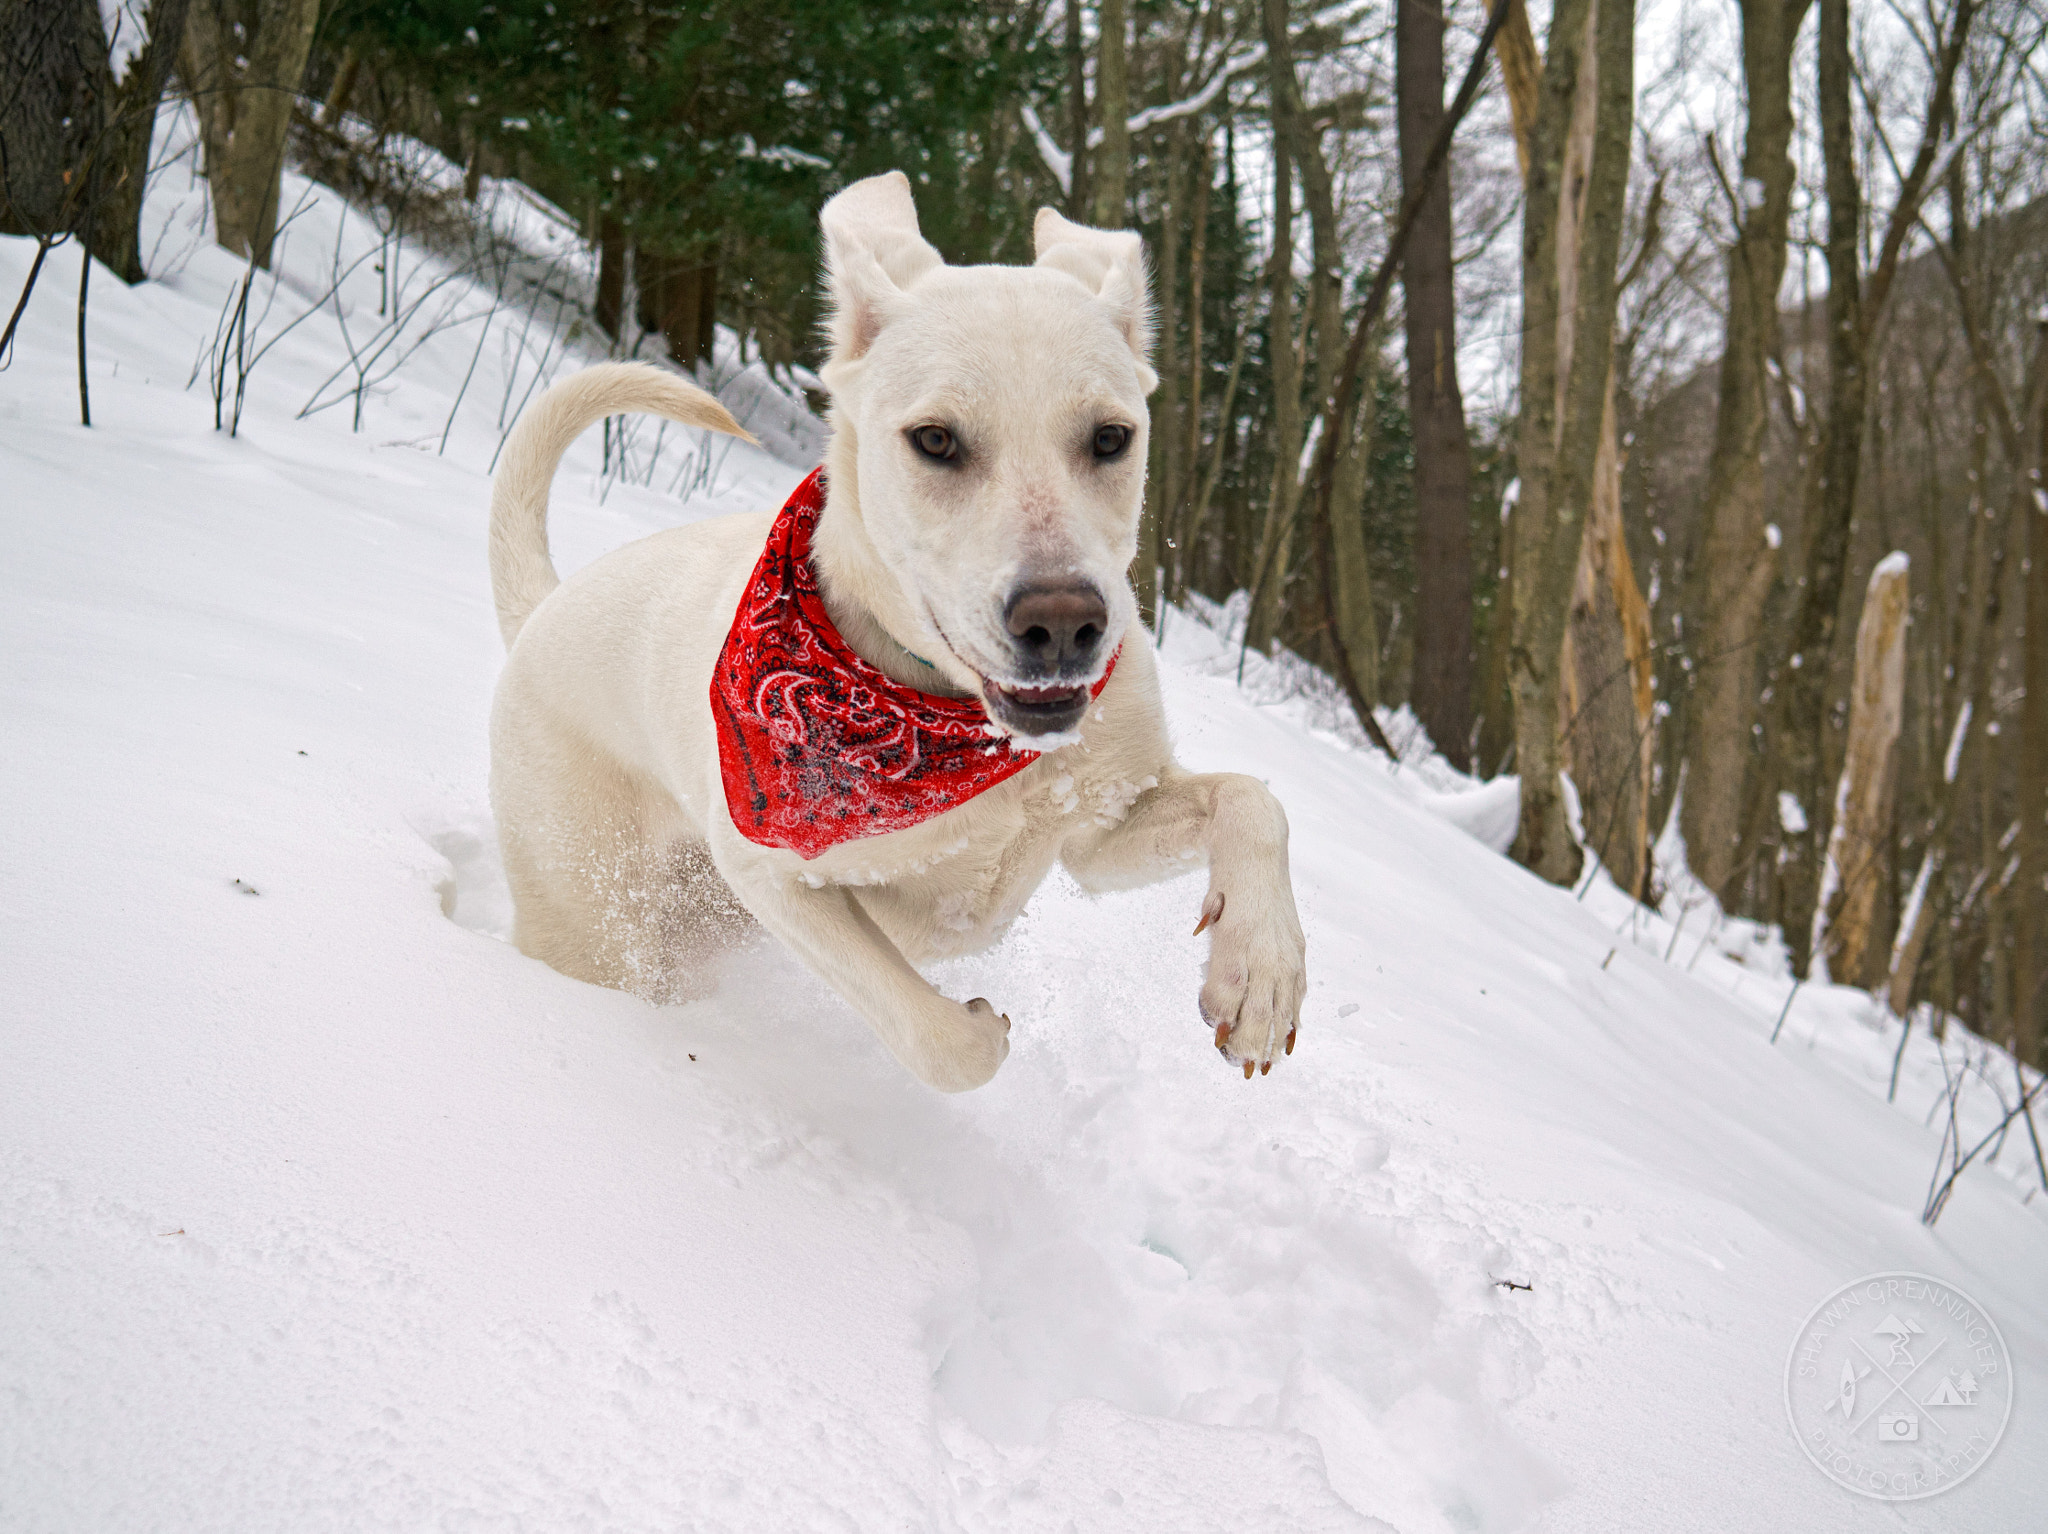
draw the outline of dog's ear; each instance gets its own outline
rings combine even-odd
[[[921,237],[909,180],[900,170],[858,181],[829,200],[821,211],[831,309],[830,334],[834,362],[858,360],[870,348],[904,290],[926,272],[944,263],[938,252]]]
[[[1157,376],[1148,363],[1153,335],[1153,319],[1142,241],[1136,232],[1099,230],[1073,223],[1052,208],[1041,208],[1035,217],[1034,236],[1037,266],[1063,271],[1079,280],[1107,306],[1136,358],[1143,387],[1148,394],[1157,384]]]

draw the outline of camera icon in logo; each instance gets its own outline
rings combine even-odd
[[[1878,1420],[1878,1437],[1881,1442],[1894,1443],[1918,1442],[1919,1438],[1919,1422],[1917,1416],[1909,1412],[1881,1414]]]

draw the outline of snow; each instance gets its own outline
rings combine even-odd
[[[99,0],[99,11],[109,46],[109,61],[112,77],[117,84],[124,79],[130,64],[148,46],[147,0]]]
[[[1060,148],[1032,104],[1027,101],[1020,105],[1020,116],[1044,164],[1054,177],[1062,193],[1071,196],[1073,156]]]
[[[1958,771],[1961,752],[1967,737],[1973,706],[1971,699],[1965,698],[1960,705],[1943,761],[1943,781],[1950,784],[1954,782]]]
[[[1931,848],[1923,856],[1913,884],[1899,916],[1892,952],[1890,971],[1896,972],[1901,958],[1905,951],[1920,917],[1931,880],[1939,861]]]
[[[1912,1529],[2026,1528],[2048,1471],[2048,1437],[2023,1425],[2048,1390],[2048,1228],[2024,1134],[1966,1172],[1937,1228],[1918,1223],[1951,1081],[1972,1142],[2012,1064],[1960,1032],[1915,1027],[1887,1104],[1896,1031],[1862,992],[1790,982],[1770,934],[1716,913],[1666,836],[1667,915],[1634,905],[1597,874],[1582,893],[1546,887],[1491,850],[1513,789],[1462,780],[1390,713],[1391,764],[1290,657],[1239,656],[1223,608],[1168,617],[1164,696],[1186,762],[1262,776],[1287,806],[1313,982],[1295,1055],[1254,1084],[1220,1067],[1196,1011],[1200,878],[1094,901],[1056,877],[997,949],[936,971],[950,995],[987,995],[1016,1021],[1011,1058],[989,1088],[945,1099],[912,1082],[843,1004],[771,945],[737,958],[714,996],[669,1008],[572,982],[513,950],[487,807],[484,720],[500,656],[483,563],[487,470],[509,412],[536,382],[596,355],[548,301],[481,330],[492,295],[416,249],[401,253],[457,305],[354,410],[299,411],[346,355],[332,306],[282,333],[371,226],[291,177],[291,229],[238,434],[216,433],[201,357],[245,269],[205,241],[199,188],[176,167],[152,191],[144,237],[163,281],[92,284],[93,430],[76,425],[69,249],[53,256],[0,389],[1,756],[0,964],[0,1523],[11,1530],[335,1528],[1158,1530],[1866,1529],[1873,1510],[1810,1466],[1784,1421],[1784,1367],[1800,1319],[1843,1281],[1886,1268],[1932,1272],[1981,1299],[2012,1346],[2023,1420],[1980,1475],[1909,1513]],[[703,458],[639,423],[622,473],[592,434],[562,472],[552,526],[564,567],[678,520],[777,503],[806,468],[739,445]],[[383,281],[364,265],[344,285],[359,341]],[[0,239],[0,291],[19,289],[30,247]]]
[[[1126,133],[1135,136],[1180,119],[1198,116],[1210,109],[1235,81],[1264,66],[1269,48],[1260,41],[1214,61],[1206,82],[1190,96],[1145,108],[1127,116]],[[1052,174],[1062,193],[1071,193],[1073,154],[1061,148],[1033,105],[1028,100],[1019,106],[1020,117],[1045,168]],[[1306,19],[1302,29],[1345,29],[1370,8],[1356,0],[1347,0],[1317,11]],[[1087,144],[1091,150],[1104,142],[1105,132],[1099,123],[1087,132]]]

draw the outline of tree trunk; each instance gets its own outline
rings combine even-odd
[[[1218,405],[1216,427],[1208,458],[1182,527],[1182,553],[1188,586],[1199,585],[1204,566],[1211,563],[1205,556],[1208,547],[1208,514],[1226,459],[1238,438],[1233,411],[1256,316],[1248,311],[1240,320],[1232,361]],[[1226,505],[1223,524],[1214,540],[1216,584],[1226,585],[1231,575],[1236,540],[1232,530],[1234,519]],[[1190,445],[1191,455],[1199,452],[1199,436]],[[1199,420],[1193,430],[1198,432]]]
[[[1778,346],[1778,295],[1785,269],[1790,203],[1797,176],[1789,151],[1794,125],[1789,91],[1795,40],[1811,0],[1741,0],[1744,79],[1748,106],[1742,165],[1743,185],[1758,189],[1727,256],[1728,294],[1714,439],[1685,611],[1697,615],[1688,710],[1686,786],[1680,813],[1689,867],[1727,905],[1732,905],[1740,878],[1745,774],[1750,770],[1764,608],[1776,570],[1776,554],[1766,534],[1768,495],[1762,457],[1769,416],[1769,363]]]
[[[714,259],[702,262],[695,268],[695,294],[697,303],[696,326],[696,350],[691,362],[715,363],[716,327],[719,267]]]
[[[1649,614],[1634,575],[1621,516],[1620,473],[1612,369],[1595,462],[1590,510],[1584,530],[1562,665],[1567,764],[1578,792],[1584,838],[1618,887],[1639,898],[1648,897],[1651,872],[1649,826],[1650,775],[1654,757],[1654,664]]]
[[[1786,938],[1798,973],[1805,974],[1819,891],[1819,848],[1827,837],[1830,808],[1824,790],[1827,684],[1847,565],[1871,383],[1867,354],[1907,237],[1915,225],[1941,133],[1952,109],[1954,75],[1974,15],[1973,0],[1959,0],[1940,59],[1919,151],[1905,178],[1865,294],[1859,259],[1864,213],[1856,171],[1848,0],[1819,0],[1818,92],[1828,204],[1828,405],[1806,482],[1803,560],[1781,710],[1765,742],[1777,754],[1777,782],[1800,800],[1807,830],[1787,835],[1787,854],[1780,869]]]
[[[1304,422],[1301,402],[1305,356],[1315,357],[1314,400],[1330,402],[1347,345],[1342,318],[1342,251],[1332,174],[1322,154],[1319,131],[1309,119],[1292,56],[1284,0],[1267,0],[1264,15],[1269,52],[1270,103],[1276,138],[1276,162],[1288,160],[1299,174],[1310,219],[1312,267],[1307,296],[1308,310],[1299,343],[1289,341],[1285,391],[1276,359],[1274,381],[1286,451],[1276,452],[1271,510],[1284,514],[1284,525],[1268,524],[1270,569],[1260,589],[1251,643],[1262,650],[1270,643],[1285,609],[1285,585],[1292,554],[1293,525],[1313,475],[1303,440]],[[1292,299],[1291,202],[1285,248],[1287,298]],[[1357,514],[1357,491],[1334,501],[1346,518]],[[1357,449],[1346,441],[1338,446],[1348,461]],[[1362,529],[1352,554],[1363,558]],[[1354,577],[1364,578],[1364,566],[1355,562]],[[1280,217],[1276,184],[1276,220]]]
[[[664,258],[636,243],[631,248],[632,273],[635,301],[635,317],[638,328],[642,334],[659,331],[661,316],[661,288],[667,262]]]
[[[1138,548],[1131,573],[1143,621],[1156,624],[1161,596],[1161,566],[1167,561],[1164,534],[1182,500],[1184,463],[1176,450],[1182,433],[1182,371],[1179,347],[1178,303],[1180,283],[1182,221],[1187,200],[1187,152],[1183,124],[1174,124],[1167,134],[1165,182],[1155,288],[1158,387],[1151,401],[1150,461]]]
[[[1947,863],[1977,860],[1988,870],[1993,852],[1962,845],[1960,805],[1975,802],[1996,778],[1988,763],[1996,710],[1990,689],[1999,646],[2005,572],[2011,539],[2024,534],[2032,502],[2030,480],[2016,468],[2026,458],[2022,420],[2016,420],[1997,373],[1984,292],[1991,282],[1968,226],[1963,165],[1957,161],[1950,176],[1951,245],[1936,248],[1950,279],[1970,356],[1972,427],[1969,436],[1968,566],[1960,597],[1951,652],[1954,684],[1937,722],[1944,725],[1942,777],[1914,895],[1892,954],[1887,1001],[1895,1016],[1906,1017],[1912,1003],[1918,971],[1935,923],[1936,901],[1929,897],[1931,881]],[[1980,493],[1988,481],[1989,445],[1994,427],[2009,469],[2010,499],[2006,510]],[[2048,346],[2037,346],[2022,392],[2021,411],[2048,383]],[[1953,986],[1948,986],[1946,1005],[1954,1005]]]
[[[1273,156],[1273,237],[1268,276],[1271,291],[1266,344],[1273,401],[1272,439],[1274,456],[1266,506],[1250,576],[1252,602],[1247,621],[1246,645],[1264,654],[1277,631],[1282,591],[1290,565],[1302,450],[1301,355],[1295,337],[1293,255],[1293,158],[1284,147],[1285,134],[1275,131],[1281,142]],[[1286,0],[1263,0],[1263,20],[1268,52],[1269,88],[1276,104],[1291,101],[1295,85],[1289,40]],[[1285,119],[1285,104],[1277,106],[1276,117]]]
[[[1495,54],[1502,70],[1503,87],[1510,105],[1510,120],[1521,177],[1526,185],[1529,173],[1542,86],[1543,60],[1536,47],[1524,0],[1512,0],[1506,22],[1496,39]]]
[[[1788,852],[1780,871],[1785,909],[1784,931],[1799,973],[1805,974],[1820,887],[1820,848],[1827,838],[1822,735],[1834,634],[1847,563],[1867,401],[1864,384],[1866,352],[1858,245],[1863,210],[1855,164],[1848,0],[1819,0],[1818,94],[1828,203],[1827,260],[1828,404],[1817,450],[1808,468],[1801,589],[1794,618],[1781,724],[1766,742],[1778,757],[1778,781],[1801,805],[1806,829],[1786,832]]]
[[[1379,643],[1363,511],[1366,466],[1371,453],[1375,390],[1369,373],[1361,388],[1357,422],[1350,427],[1353,440],[1340,460],[1330,523],[1330,555],[1333,565],[1331,588],[1334,608],[1331,619],[1339,631],[1362,693],[1369,701],[1380,698]]]
[[[1560,669],[1567,766],[1578,790],[1582,829],[1617,885],[1644,899],[1650,891],[1649,798],[1655,751],[1654,659],[1647,606],[1635,577],[1621,516],[1621,460],[1615,406],[1615,364],[1611,361],[1604,395],[1588,517],[1585,523]],[[1523,9],[1517,4],[1497,41],[1522,175],[1527,180],[1540,97],[1541,66]],[[1498,699],[1505,685],[1511,580],[1503,580],[1488,658],[1487,696]],[[1505,749],[1490,729],[1483,760],[1498,765]],[[1646,251],[1653,236],[1654,212],[1644,235]]]
[[[144,19],[147,41],[140,53],[131,58],[116,88],[112,120],[107,124],[103,170],[93,228],[94,255],[130,286],[146,278],[140,248],[140,220],[153,140],[154,121],[180,47],[190,0],[152,0]]]
[[[1319,404],[1316,417],[1327,425],[1349,341],[1342,320],[1342,237],[1336,204],[1334,177],[1322,151],[1322,132],[1311,120],[1290,55],[1282,101],[1276,115],[1282,139],[1298,170],[1310,219],[1312,262],[1302,353],[1315,358],[1312,398]],[[1373,659],[1352,661],[1368,705],[1378,703],[1376,636],[1371,613],[1371,588],[1362,521],[1363,448],[1352,422],[1370,416],[1370,396],[1362,392],[1348,419],[1337,425],[1339,462],[1331,502],[1331,548],[1316,547],[1315,558],[1332,560],[1329,581],[1317,583],[1329,607],[1317,619],[1304,615],[1297,627],[1313,629],[1317,621],[1336,624],[1341,638],[1373,645]],[[1314,501],[1315,469],[1306,445],[1296,464],[1295,508]],[[1344,524],[1342,550],[1336,546],[1339,522]],[[1377,733],[1376,721],[1366,719],[1368,733]]]
[[[1476,748],[1477,756],[1472,769],[1477,776],[1489,777],[1506,771],[1511,760],[1514,740],[1511,676],[1512,637],[1513,543],[1509,522],[1512,508],[1504,508],[1498,540],[1499,561],[1487,639],[1480,666],[1478,701],[1479,715]]]
[[[1097,108],[1104,136],[1091,164],[1095,227],[1121,229],[1128,220],[1129,135],[1127,121],[1130,114],[1127,65],[1128,13],[1126,0],[1104,0],[1098,9]]]
[[[1210,141],[1204,134],[1196,161],[1191,247],[1189,258],[1188,345],[1182,438],[1169,447],[1169,456],[1180,458],[1180,496],[1168,505],[1166,562],[1171,600],[1185,600],[1193,551],[1191,545],[1201,530],[1195,508],[1197,467],[1201,462],[1203,378],[1204,374],[1203,288],[1207,253],[1207,227],[1212,167]],[[1218,439],[1222,438],[1224,423],[1219,420]]]
[[[1091,157],[1088,142],[1091,120],[1086,73],[1087,54],[1084,31],[1084,7],[1076,0],[1066,0],[1065,44],[1067,71],[1068,134],[1072,155],[1068,194],[1067,216],[1084,225],[1093,219],[1092,187],[1089,172]]]
[[[605,211],[598,218],[599,275],[593,316],[601,329],[615,342],[621,339],[625,290],[625,273],[627,244],[624,226],[615,214]]]
[[[1864,985],[1873,982],[1871,936],[1875,909],[1892,839],[1898,744],[1902,728],[1905,681],[1905,636],[1910,594],[1908,556],[1896,552],[1878,563],[1871,576],[1858,628],[1847,750],[1835,798],[1835,808],[1812,941],[1828,976],[1843,984]]]
[[[1408,388],[1414,459],[1416,602],[1415,661],[1410,691],[1413,708],[1439,750],[1460,771],[1469,767],[1473,687],[1472,582],[1470,543],[1470,455],[1457,372],[1453,273],[1450,167],[1445,165],[1418,211],[1403,258]],[[1408,0],[1396,8],[1397,113],[1404,206],[1413,191],[1443,116],[1443,23],[1441,0]]]
[[[2019,869],[2014,905],[2016,936],[2012,1029],[2013,1053],[2038,1068],[2048,1063],[2043,1046],[2048,1036],[2048,388],[2038,388],[2038,418],[2034,427],[2033,460],[2028,476],[2032,504],[2025,514],[2026,540],[2023,683],[2025,687],[2015,788],[2020,822]],[[2048,320],[2037,326],[2037,359],[2048,354]]]
[[[1634,0],[1559,0],[1553,15],[1532,142],[1524,217],[1522,407],[1516,454],[1522,483],[1510,530],[1514,543],[1512,676],[1521,807],[1513,857],[1551,882],[1570,883],[1579,871],[1580,855],[1568,828],[1559,776],[1564,754],[1560,720],[1563,643],[1590,499],[1612,352],[1618,258],[1632,124]]]
[[[639,291],[639,318],[642,330],[660,332],[670,360],[688,370],[713,357],[717,264],[638,248],[635,252],[635,276]]]
[[[1495,590],[1486,647],[1480,669],[1478,701],[1479,722],[1473,771],[1485,777],[1505,771],[1513,756],[1514,714],[1512,681],[1513,595],[1512,503],[1505,491],[1501,508]],[[1523,0],[1512,0],[1505,24],[1496,36],[1495,50],[1510,108],[1511,128],[1526,194],[1543,67]],[[1519,482],[1508,490],[1519,496]]]
[[[205,171],[212,194],[217,243],[268,270],[276,231],[286,136],[318,21],[319,0],[262,0],[254,35],[239,51],[221,0],[192,0],[181,49],[181,69],[200,113],[205,150]]]
[[[56,235],[82,227],[89,164],[104,134],[114,97],[105,32],[94,0],[0,0],[0,163],[0,234]]]
[[[352,44],[345,48],[320,113],[320,121],[327,126],[339,127],[349,107],[361,67],[361,56]]]
[[[98,6],[71,0],[39,5],[27,0],[0,0],[0,224],[0,232],[36,235],[89,231],[93,255],[130,285],[144,278],[139,244],[139,222],[156,112],[183,29],[188,0],[154,0],[140,24],[145,36],[117,82],[111,70],[110,42]],[[127,30],[139,24],[124,12],[117,25]]]

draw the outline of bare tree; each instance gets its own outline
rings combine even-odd
[[[1633,116],[1633,0],[1561,0],[1553,11],[1531,139],[1523,235],[1523,329],[1517,457],[1522,490],[1510,520],[1513,549],[1512,682],[1521,804],[1513,857],[1552,882],[1571,883],[1582,862],[1567,822],[1560,778],[1563,761],[1561,665],[1565,632],[1589,506],[1612,358],[1619,259]]]
[[[1067,68],[1068,139],[1072,146],[1068,187],[1067,215],[1080,223],[1092,220],[1093,211],[1089,170],[1090,107],[1087,89],[1087,53],[1084,26],[1084,7],[1080,0],[1063,0],[1065,15],[1064,46]]]
[[[1812,0],[1741,0],[1743,77],[1748,111],[1740,173],[1745,195],[1729,199],[1735,238],[1727,253],[1727,300],[1714,437],[1686,611],[1694,617],[1686,783],[1680,811],[1690,869],[1731,906],[1740,877],[1744,784],[1753,753],[1751,738],[1765,606],[1776,570],[1776,543],[1768,537],[1764,445],[1770,417],[1770,365],[1778,350],[1778,296],[1786,265],[1789,216],[1797,174],[1789,152],[1793,133],[1791,74],[1796,37]]]
[[[1128,48],[1129,18],[1126,0],[1104,0],[1098,8],[1097,108],[1103,135],[1091,161],[1094,222],[1097,227],[1122,228],[1128,218],[1128,179],[1130,163]]]
[[[2027,555],[2024,618],[2023,707],[2016,788],[2020,823],[2019,874],[2012,1035],[2015,1056],[2037,1066],[2043,1065],[2048,1013],[2048,389],[2038,389],[2032,461],[2026,477],[2032,505],[2024,515]],[[2048,318],[2037,325],[2036,357],[2048,356]]]
[[[115,74],[114,109],[106,130],[105,169],[99,182],[99,205],[95,212],[93,254],[131,286],[146,276],[140,245],[140,224],[157,112],[177,58],[190,0],[150,0],[138,23],[131,12],[122,12],[109,47],[121,42],[140,45]],[[121,38],[120,30],[138,25],[143,35],[138,39]]]
[[[1616,391],[1626,343],[1612,346],[1587,504],[1558,669],[1564,764],[1577,786],[1584,837],[1620,889],[1647,896],[1652,873],[1648,829],[1649,794],[1654,754],[1654,665],[1648,610],[1635,575],[1623,524]],[[1519,165],[1527,183],[1541,94],[1542,66],[1524,8],[1517,4],[1496,41],[1509,100]],[[1659,248],[1663,182],[1658,179],[1645,205],[1638,251],[1616,286],[1617,296],[1644,274]],[[1503,630],[1512,631],[1512,616],[1496,623],[1496,653]]]
[[[1803,511],[1803,547],[1787,664],[1770,733],[1777,784],[1800,800],[1806,830],[1788,833],[1788,855],[1782,874],[1785,934],[1803,974],[1819,889],[1819,849],[1826,841],[1830,809],[1825,792],[1823,735],[1830,659],[1845,580],[1871,387],[1870,349],[1934,169],[1941,139],[1953,128],[1954,79],[1976,11],[1975,0],[1958,0],[1937,40],[1933,86],[1918,150],[1902,179],[1877,258],[1866,282],[1859,253],[1865,216],[1856,163],[1848,0],[1820,0],[1819,101],[1827,193],[1827,406],[1808,465]]]
[[[1409,409],[1414,449],[1416,607],[1412,705],[1439,750],[1460,770],[1468,766],[1472,717],[1473,647],[1470,533],[1470,454],[1457,368],[1450,175],[1446,169],[1422,200],[1403,263]],[[1397,114],[1403,197],[1412,196],[1443,114],[1443,14],[1441,0],[1404,0],[1396,6]]]
[[[1249,648],[1264,652],[1277,631],[1282,589],[1291,559],[1304,426],[1301,396],[1302,362],[1306,338],[1296,339],[1295,316],[1293,155],[1290,151],[1300,113],[1300,92],[1292,52],[1287,0],[1262,0],[1263,29],[1267,52],[1268,89],[1275,126],[1271,250],[1267,273],[1271,296],[1267,318],[1267,352],[1273,399],[1273,460],[1265,512],[1258,539],[1245,641]]]
[[[0,232],[46,236],[90,231],[93,254],[130,285],[145,277],[139,245],[140,213],[156,114],[183,28],[187,0],[154,0],[145,8],[125,6],[107,17],[89,0],[36,4],[29,0],[0,0]]]
[[[1849,721],[1849,740],[1836,799],[1838,811],[1828,845],[1826,870],[1816,914],[1815,949],[1825,955],[1829,977],[1848,985],[1870,981],[1873,918],[1893,825],[1905,688],[1905,645],[1909,595],[1909,560],[1903,552],[1893,552],[1873,569],[1858,629]]]
[[[286,138],[319,17],[319,0],[192,0],[183,37],[179,66],[200,118],[218,244],[268,269],[275,235]]]
[[[76,228],[85,197],[85,175],[111,106],[113,87],[101,15],[93,0],[0,0],[0,169],[0,232],[41,236],[67,233]]]

